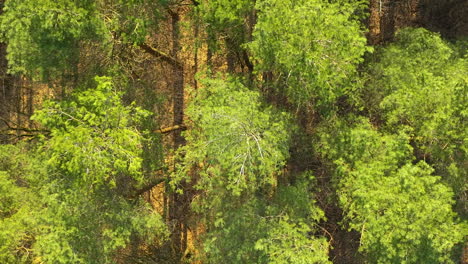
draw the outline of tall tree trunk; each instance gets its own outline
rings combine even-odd
[[[171,191],[169,199],[169,218],[172,228],[171,241],[173,252],[173,260],[179,263],[187,246],[187,227],[185,219],[185,215],[188,213],[183,209],[187,208],[186,203],[185,194],[179,194]],[[173,125],[175,126],[183,124],[184,112],[184,70],[183,65],[174,64],[172,70],[173,80],[172,84],[173,88]],[[171,17],[172,33],[172,47],[171,56],[177,60],[179,59],[180,47],[180,34],[179,27],[180,17],[178,11],[168,10]],[[176,149],[185,143],[185,141],[181,134],[182,130],[174,130],[172,135],[173,137],[173,148]]]

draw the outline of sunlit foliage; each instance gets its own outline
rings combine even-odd
[[[263,0],[256,3],[258,11],[258,20],[254,32],[254,41],[247,46],[256,62],[255,68],[260,73],[272,72],[275,76],[272,85],[287,96],[288,100],[299,105],[314,103],[326,109],[333,108],[333,104],[337,98],[353,90],[356,68],[357,64],[363,61],[363,55],[368,48],[358,18],[352,14],[363,4],[358,1],[352,3],[334,2],[318,0]]]
[[[162,241],[166,235],[166,228],[159,215],[151,211],[148,205],[139,198],[129,199],[130,191],[144,181],[142,162],[143,145],[147,144],[145,135],[136,130],[136,126],[148,113],[133,106],[122,106],[119,95],[113,91],[110,79],[97,77],[97,87],[83,92],[78,92],[71,98],[60,102],[48,101],[41,110],[33,117],[51,131],[41,142],[36,150],[32,149],[27,160],[23,151],[5,145],[0,167],[2,207],[0,235],[3,249],[0,258],[8,263],[14,262],[27,263],[33,258],[47,263],[103,263],[112,262],[116,252],[127,245],[132,237],[139,236],[149,240]]]
[[[440,177],[432,175],[434,170],[423,161],[413,164],[412,147],[408,144],[409,137],[403,133],[399,135],[388,135],[379,133],[363,118],[349,117],[348,121],[332,121],[319,133],[321,146],[318,151],[334,164],[334,178],[341,207],[345,210],[345,214],[349,227],[361,233],[360,249],[366,253],[366,257],[373,263],[451,263],[451,252],[456,244],[461,242],[466,231],[466,226],[459,223],[452,208],[454,202],[452,189],[440,182]]]
[[[468,129],[466,125],[468,121],[468,62],[466,54],[460,54],[457,48],[443,40],[436,34],[423,29],[404,29],[397,36],[397,41],[380,51],[376,62],[370,65],[371,81],[369,88],[364,93],[370,112],[384,120],[387,130],[394,133],[400,130],[406,130],[411,135],[411,139],[415,144],[418,157],[434,165],[438,173],[454,190],[460,198],[460,207],[467,215],[468,211],[467,191],[468,187],[466,161],[468,157]]]

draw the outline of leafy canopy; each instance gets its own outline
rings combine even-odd
[[[227,48],[232,48],[239,49],[241,45],[247,41],[247,32],[246,25],[248,22],[248,18],[254,9],[255,1],[249,0],[202,0],[197,10],[206,26],[206,30],[208,34],[210,48],[216,48],[217,41],[223,39],[227,41],[230,46]]]
[[[315,206],[309,192],[309,178],[293,186],[278,186],[277,179],[281,174],[281,170],[289,156],[289,145],[294,126],[290,123],[288,115],[272,108],[264,106],[259,93],[248,89],[237,79],[227,78],[227,80],[215,79],[201,79],[202,89],[198,90],[194,100],[190,102],[187,113],[194,126],[186,135],[187,144],[183,149],[183,164],[179,169],[179,175],[193,175],[196,188],[203,192],[193,202],[194,209],[202,215],[207,230],[203,238],[204,259],[209,263],[328,263],[328,242],[322,237],[311,235],[318,228],[314,225],[323,218],[323,212]],[[182,178],[174,178],[176,184]]]
[[[31,161],[32,157],[26,151],[25,146],[21,145],[0,145],[0,262],[5,263],[31,263],[34,258],[30,253],[31,249],[23,246],[34,242],[34,235],[37,231],[38,227],[37,219],[31,217],[31,212],[35,211],[41,205],[33,191],[29,186],[28,176],[33,175],[39,172]]]
[[[209,228],[203,239],[203,247],[207,263],[274,263],[278,264],[307,263],[328,263],[328,242],[325,238],[318,235],[314,235],[317,231],[317,223],[324,218],[324,214],[313,202],[313,198],[309,189],[309,179],[305,178],[290,186],[279,186],[272,198],[255,196],[242,202],[224,199],[223,208],[218,208],[215,215],[207,219]]]
[[[145,181],[143,165],[143,147],[149,143],[146,134],[138,131],[137,126],[148,113],[136,107],[122,105],[118,94],[113,91],[110,78],[96,78],[97,88],[74,93],[72,97],[58,102],[50,101],[46,102],[43,109],[35,113],[34,119],[42,123],[51,133],[43,138],[37,149],[26,152],[29,159],[21,158],[27,156],[13,147],[6,147],[6,160],[1,156],[0,178],[4,179],[0,188],[0,197],[5,198],[6,204],[2,206],[0,233],[3,248],[0,258],[8,263],[14,262],[25,263],[33,259],[46,263],[106,263],[113,262],[118,250],[128,245],[132,239],[137,237],[159,241],[163,241],[168,233],[161,217],[150,209],[148,204],[138,198],[131,200],[127,197],[130,191]],[[11,189],[15,193],[26,193],[21,203],[8,193]],[[19,167],[30,168],[20,174],[15,170]]]
[[[54,80],[62,76],[69,77],[77,74],[79,64],[86,55],[80,54],[86,52],[96,56],[90,49],[102,49],[99,55],[104,55],[108,61],[111,51],[110,46],[118,43],[133,44],[142,44],[151,33],[157,29],[157,23],[161,17],[161,10],[169,5],[167,0],[152,1],[146,0],[116,1],[94,0],[7,0],[0,18],[0,39],[7,43],[7,56],[10,73],[20,73],[38,79],[47,81]],[[80,65],[80,70],[87,70],[82,68],[91,65]]]
[[[47,165],[63,175],[73,179],[73,183],[99,187],[101,185],[115,186],[122,176],[139,183],[143,182],[142,163],[143,146],[145,142],[145,135],[136,128],[150,113],[134,106],[125,106],[120,103],[120,94],[113,91],[110,78],[96,78],[98,84],[96,88],[74,94],[71,99],[60,101],[47,101],[41,110],[37,111],[33,118],[50,129],[52,138],[46,140],[42,149],[48,152]]]
[[[369,68],[371,81],[364,95],[367,106],[373,115],[379,115],[385,122],[387,131],[394,132],[401,130],[409,131],[412,140],[415,144],[417,156],[433,165],[439,174],[454,190],[460,198],[461,208],[464,213],[468,215],[468,203],[466,199],[468,190],[466,163],[468,156],[468,127],[461,124],[466,124],[468,120],[468,60],[466,56],[458,52],[456,47],[441,39],[439,35],[421,28],[417,29],[406,28],[398,33],[396,42],[379,51],[376,62],[370,64]]]
[[[340,96],[345,94],[354,87],[351,81],[355,76],[357,64],[363,61],[362,55],[369,49],[366,45],[366,39],[363,34],[361,25],[357,17],[353,15],[356,10],[361,8],[362,1],[355,1],[350,3],[346,1],[300,0],[260,0],[255,4],[258,11],[258,20],[253,34],[254,40],[248,46],[256,62],[255,66],[258,73],[265,73],[272,72],[275,76],[272,84],[294,104],[301,105],[315,102],[320,107],[332,107],[332,103]]]
[[[451,263],[451,253],[457,243],[461,242],[466,231],[466,226],[459,223],[452,208],[454,202],[452,189],[440,182],[440,177],[432,175],[433,169],[423,161],[413,164],[412,149],[405,134],[395,135],[387,135],[377,132],[364,118],[348,117],[349,121],[333,121],[321,128],[320,134],[321,154],[334,164],[334,175],[340,206],[344,209],[349,228],[361,233],[360,248],[372,263]]]
[[[80,41],[102,38],[102,22],[96,14],[94,0],[7,0],[3,9],[4,13],[0,17],[0,25],[1,39],[7,43],[7,58],[9,62],[9,68],[12,73],[25,73],[32,77],[46,78],[58,76],[72,70],[78,58]]]
[[[128,0],[106,1],[100,0],[95,2],[97,2],[98,10],[106,19],[102,20],[105,24],[107,31],[111,33],[116,40],[124,43],[137,45],[145,42],[152,32],[156,31],[158,27],[158,23],[163,16],[164,8],[167,8],[171,1],[167,0]]]
[[[202,163],[201,177],[198,183],[200,189],[211,191],[215,188],[227,189],[235,195],[239,195],[244,191],[253,192],[261,186],[275,185],[275,174],[281,169],[289,155],[288,150],[290,137],[288,115],[277,111],[270,107],[266,107],[262,104],[260,94],[245,87],[239,80],[233,79],[224,80],[218,79],[207,79],[200,81],[204,86],[187,108],[187,114],[195,127],[186,134],[187,146],[183,148],[186,166]]]

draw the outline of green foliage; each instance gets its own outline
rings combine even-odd
[[[333,121],[320,132],[321,153],[329,160],[333,162],[335,182],[341,207],[344,209],[349,228],[361,232],[360,250],[364,251],[370,263],[451,263],[451,255],[454,245],[462,241],[467,229],[456,221],[456,214],[452,211],[453,193],[451,189],[440,182],[440,177],[432,176],[433,169],[423,161],[413,165],[412,149],[408,142],[408,137],[404,135],[383,135],[378,132],[364,119],[351,117],[348,125],[346,121]]]
[[[136,202],[130,202],[112,191],[103,189],[90,195],[87,190],[79,189],[66,189],[62,187],[59,191],[55,190],[45,193],[42,198],[45,202],[47,209],[40,212],[36,215],[41,224],[41,231],[36,235],[33,250],[46,263],[110,263],[118,253],[117,250],[123,248],[129,244],[132,236],[138,236],[150,241],[154,239],[163,240],[167,232],[160,216],[151,211],[150,206],[140,201]]]
[[[71,99],[58,102],[50,101],[45,103],[43,109],[37,111],[33,118],[51,130],[51,136],[42,148],[48,152],[47,165],[59,171],[60,178],[64,174],[73,179],[75,183],[94,186],[98,187],[103,184],[115,186],[120,177],[130,177],[138,182],[143,182],[142,165],[142,150],[145,139],[143,134],[135,126],[150,114],[135,106],[123,106],[120,102],[120,94],[113,92],[111,80],[107,78],[97,78],[98,86],[94,89],[75,94]]]
[[[328,251],[329,245],[327,240],[323,237],[311,234],[317,233],[318,222],[325,219],[324,212],[313,203],[313,197],[309,188],[309,182],[313,179],[307,171],[302,177],[298,177],[298,182],[294,185],[279,187],[273,201],[273,206],[267,207],[268,216],[265,217],[269,219],[265,237],[258,240],[255,245],[256,249],[266,254],[268,260],[266,263],[284,264],[287,263],[331,263],[328,259]]]
[[[328,242],[323,238],[319,238],[311,237],[310,234],[312,231],[310,224],[297,219],[290,219],[286,216],[279,216],[277,221],[270,221],[268,224],[269,229],[267,233],[267,237],[258,240],[254,248],[263,252],[267,257],[267,261],[264,263],[279,264],[295,263],[299,264],[320,263],[331,263],[328,259]]]
[[[260,73],[266,73],[271,72],[275,74],[275,86],[288,97],[291,102],[300,105],[315,103],[320,107],[330,108],[337,98],[345,94],[351,94],[354,85],[351,80],[355,77],[357,64],[363,61],[362,55],[368,50],[361,26],[357,18],[353,15],[355,10],[361,8],[362,2],[310,0],[257,0],[258,20],[254,32],[254,41],[248,45],[256,64],[256,70]]]
[[[137,126],[149,113],[134,106],[123,106],[120,101],[120,94],[113,92],[111,79],[102,77],[97,79],[97,88],[74,94],[71,99],[58,102],[46,102],[43,109],[36,112],[34,118],[50,129],[51,134],[40,149],[44,153],[43,158],[48,169],[48,176],[42,181],[50,181],[50,186],[44,188],[48,217],[43,218],[50,230],[37,236],[37,250],[44,260],[52,262],[62,258],[64,263],[72,262],[93,263],[104,263],[110,261],[116,249],[123,247],[129,243],[132,233],[152,239],[157,233],[164,239],[165,229],[161,217],[149,211],[148,205],[141,202],[131,203],[123,197],[132,189],[144,181],[142,162],[143,146],[148,144],[146,134],[138,130]]]
[[[179,174],[188,175],[197,174],[195,186],[204,192],[192,205],[203,216],[207,230],[203,240],[205,259],[208,263],[328,263],[328,243],[325,239],[312,235],[316,229],[316,223],[324,218],[323,212],[313,204],[308,188],[308,178],[293,186],[278,187],[276,180],[289,155],[288,151],[291,131],[293,127],[288,120],[289,116],[262,104],[259,93],[246,88],[239,80],[229,78],[225,81],[218,79],[205,79],[200,81],[203,86],[189,105],[187,113],[195,127],[186,134],[187,144],[182,150],[184,154],[183,166],[179,168]],[[175,182],[182,180],[176,177]]]
[[[402,129],[410,131],[411,139],[415,144],[418,157],[434,165],[438,172],[454,189],[458,196],[462,197],[468,191],[466,164],[468,157],[468,129],[466,125],[468,116],[468,57],[461,57],[455,49],[436,34],[423,29],[413,29],[409,28],[400,31],[397,36],[397,41],[380,51],[377,62],[373,63],[369,66],[371,77],[369,88],[364,94],[370,112],[375,115],[380,115],[387,125],[387,130],[394,132]],[[463,210],[468,213],[468,204],[465,197]]]
[[[53,77],[73,68],[79,55],[79,48],[80,42],[89,39],[99,39],[102,35],[102,24],[95,12],[94,1],[88,0],[9,0],[5,2],[4,12],[0,17],[0,28],[2,41],[7,42],[7,58],[9,62],[10,71],[14,73],[25,73],[31,76],[44,78]]]
[[[209,37],[209,44],[214,48],[218,39],[228,39],[231,45],[234,44],[239,48],[241,44],[246,43],[246,26],[248,17],[254,9],[255,1],[249,0],[202,0],[198,8],[198,11],[203,21],[206,25],[206,29]]]
[[[107,18],[104,21],[108,31],[112,33],[114,37],[126,43],[135,44],[140,44],[146,41],[146,38],[157,29],[158,23],[162,16],[163,8],[167,8],[169,1],[167,0],[160,0],[156,1],[150,0],[133,0],[129,1],[123,0],[119,0],[110,2],[106,1],[98,1],[97,0],[100,12]]]
[[[205,259],[207,263],[264,263],[265,255],[255,249],[255,244],[258,239],[265,237],[265,231],[268,226],[267,219],[263,218],[259,214],[263,207],[262,201],[255,199],[250,199],[243,204],[236,206],[232,206],[232,199],[226,200],[222,205],[224,210],[215,211],[218,213],[208,212],[211,217],[207,217],[207,224],[209,227],[203,239],[203,248],[205,255]]]
[[[0,191],[2,206],[0,237],[3,249],[0,258],[8,263],[16,262],[27,263],[32,259],[46,263],[106,263],[113,262],[117,250],[129,245],[131,237],[141,237],[149,241],[163,241],[168,234],[162,218],[150,209],[148,204],[137,198],[130,200],[126,197],[131,189],[144,182],[143,157],[143,147],[149,143],[145,133],[137,131],[137,126],[148,113],[133,106],[122,106],[118,94],[113,91],[110,78],[96,78],[97,88],[75,93],[71,98],[59,102],[47,101],[42,110],[36,112],[34,118],[42,123],[51,133],[43,139],[36,151],[30,151],[27,159],[15,147],[4,147],[8,152],[0,156],[0,176],[2,180]],[[22,174],[17,173],[17,168],[21,168]],[[13,191],[9,194],[7,188]]]
[[[214,1],[201,1],[200,5],[200,9],[203,13],[204,18],[209,25],[214,28],[221,29],[228,29],[233,26],[236,27],[242,26],[246,15],[253,7],[255,1],[247,0],[228,1],[226,0],[216,0]]]
[[[40,204],[37,198],[29,187],[28,175],[39,171],[34,169],[33,162],[31,162],[31,156],[27,154],[25,146],[0,145],[0,263],[30,263],[34,258],[28,245],[34,242],[34,235],[37,231],[37,221],[31,214]]]
[[[290,126],[287,114],[276,111],[270,107],[263,107],[258,92],[248,90],[239,80],[231,79],[224,81],[220,79],[207,79],[200,81],[204,87],[198,93],[187,109],[187,114],[194,123],[195,127],[186,134],[187,144],[182,150],[185,154],[185,171],[193,165],[202,164],[201,176],[197,184],[199,188],[210,192],[219,188],[230,191],[235,195],[240,195],[243,191],[252,192],[262,186],[275,185],[275,174],[281,169],[289,155],[288,150],[290,135],[287,127]]]
[[[29,263],[33,258],[30,249],[26,247],[35,240],[33,236],[37,229],[37,220],[31,217],[31,213],[35,208],[36,202],[33,198],[30,191],[26,187],[21,187],[15,184],[8,172],[0,171],[0,246],[0,261],[3,263]]]
[[[455,244],[461,242],[467,230],[454,220],[455,214],[452,210],[453,200],[453,193],[450,188],[440,183],[439,178],[431,175],[433,169],[423,162],[413,165],[408,163],[388,176],[380,175],[379,171],[368,169],[356,168],[352,175],[361,174],[356,179],[343,183],[345,188],[353,188],[350,194],[343,195],[343,199],[349,202],[348,216],[351,220],[349,227],[361,232],[361,250],[368,252],[369,257],[380,263],[450,263],[451,252]]]
[[[283,264],[290,263],[328,263],[328,242],[322,237],[312,235],[317,229],[317,222],[323,219],[323,212],[313,204],[311,195],[307,187],[307,180],[296,185],[285,187],[280,187],[274,197],[269,201],[258,198],[253,198],[234,207],[228,201],[224,202],[225,207],[209,220],[214,222],[210,227],[204,239],[204,248],[208,263],[279,263]]]
[[[320,173],[331,177],[331,186],[319,186],[336,191],[336,202],[344,211],[344,227],[361,234],[360,249],[368,263],[452,263],[454,254],[468,231],[466,223],[459,220],[456,211],[468,216],[468,143],[468,62],[466,40],[451,44],[425,29],[403,29],[396,36],[396,42],[381,47],[369,63],[364,64],[364,54],[373,50],[366,46],[362,22],[366,15],[367,0],[201,0],[192,2],[200,38],[208,37],[209,52],[223,46],[228,54],[228,68],[232,69],[236,55],[245,63],[250,54],[258,83],[267,98],[281,104],[314,111],[317,115],[300,117],[304,130],[298,138],[292,116],[268,105],[260,92],[245,85],[241,79],[226,77],[199,80],[199,87],[186,110],[188,131],[184,134],[187,144],[175,151],[175,167],[171,184],[178,191],[187,191],[192,201],[191,221],[182,225],[204,229],[198,258],[207,263],[328,263],[329,241],[320,234],[329,233],[319,226],[326,214],[315,204],[312,170],[300,175],[296,173],[321,163]],[[92,79],[96,72],[105,72],[119,78],[121,87],[128,87],[127,102],[142,94],[145,109],[155,109],[154,73],[141,74],[147,64],[133,58],[136,46],[163,35],[170,27],[159,30],[158,22],[180,14],[185,22],[187,9],[179,1],[159,0],[6,0],[0,20],[0,40],[6,44],[10,72],[56,81],[72,75],[74,84],[87,83],[86,89],[74,86],[75,92],[61,101],[48,101],[32,116],[49,132],[27,144],[0,146],[0,263],[115,263],[121,249],[143,238],[154,244],[163,242],[169,234],[163,220],[142,198],[133,197],[160,165],[162,153],[159,135],[154,135],[153,116],[132,103],[122,104],[122,94],[115,91],[115,80],[103,77]],[[365,117],[340,116],[345,105],[360,99]],[[172,208],[187,203],[170,199],[168,218],[173,218]],[[314,140],[315,153],[299,145]],[[364,79],[358,73],[358,64],[368,71]],[[182,46],[187,35],[180,31],[180,38]],[[290,162],[290,152],[299,159]],[[297,147],[289,148],[294,139]],[[138,90],[136,83],[147,90]]]
[[[46,81],[54,80],[62,76],[70,79],[70,76],[78,78],[77,73],[84,74],[94,65],[83,64],[82,59],[86,56],[114,56],[111,46],[117,43],[134,44],[140,44],[145,41],[148,36],[157,29],[157,24],[161,17],[161,10],[169,5],[167,0],[152,1],[146,0],[119,1],[89,0],[9,0],[5,2],[4,12],[0,17],[0,31],[1,40],[7,43],[7,55],[10,73],[22,73],[34,78]],[[100,62],[98,69],[93,69],[93,74],[105,72],[104,63]],[[89,47],[99,50],[98,54],[89,51]],[[83,66],[91,67],[86,70]]]

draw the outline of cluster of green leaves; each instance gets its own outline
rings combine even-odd
[[[117,0],[110,3],[107,1],[98,1],[98,8],[101,14],[105,17],[104,21],[109,32],[112,32],[115,38],[129,44],[140,44],[146,41],[146,38],[157,29],[157,24],[162,17],[162,9],[166,7],[170,1],[166,0],[160,0],[156,1],[150,0],[132,0],[128,1],[124,0]]]
[[[200,6],[200,10],[204,11],[203,15],[206,22],[209,23],[210,27],[221,29],[227,29],[233,26],[237,27],[241,26],[244,22],[245,17],[248,12],[252,10],[255,1],[247,0],[238,0],[234,1],[218,0],[213,1],[201,1]]]
[[[318,107],[330,108],[337,98],[352,91],[355,84],[351,80],[355,76],[357,64],[363,61],[363,55],[368,49],[362,27],[353,11],[361,8],[362,1],[349,2],[345,1],[301,0],[262,0],[255,3],[258,10],[258,20],[253,34],[255,39],[247,45],[256,62],[255,67],[258,73],[274,73],[273,86],[286,96],[293,103],[299,105],[313,103]]]
[[[200,172],[201,177],[198,183],[200,189],[209,190],[215,190],[219,188],[230,190],[234,195],[240,195],[243,191],[252,192],[256,190],[261,186],[275,185],[275,175],[282,167],[289,156],[288,145],[290,138],[290,125],[287,114],[275,110],[271,107],[266,107],[262,104],[260,94],[247,88],[239,80],[227,78],[227,80],[217,79],[200,80],[204,87],[198,93],[188,107],[186,113],[195,126],[186,136],[188,143],[187,147],[181,148],[185,155],[186,167],[201,163],[203,168]]]
[[[6,263],[17,262],[26,263],[33,258],[45,263],[107,263],[112,261],[117,250],[129,244],[132,237],[163,240],[168,235],[162,218],[150,209],[149,205],[138,198],[131,200],[127,198],[129,191],[144,182],[143,157],[143,147],[148,144],[146,135],[135,128],[148,113],[134,106],[123,106],[118,93],[113,92],[111,81],[107,78],[97,78],[97,88],[75,93],[71,98],[57,102],[50,101],[45,103],[44,108],[36,113],[34,118],[50,130],[50,134],[42,140],[38,147],[29,151],[27,160],[15,147],[7,146],[5,156],[9,156],[11,160],[1,160],[1,177],[6,179],[2,184],[0,196],[7,202],[2,208],[0,237],[4,250],[0,256]],[[24,196],[15,197],[9,194],[7,188],[13,189],[13,193],[25,192]],[[23,174],[24,168],[31,168]]]
[[[79,42],[88,39],[98,39],[102,36],[101,32],[103,28],[102,22],[96,14],[94,0],[10,0],[5,2],[4,11],[0,18],[1,39],[8,44],[7,49],[7,55],[10,71],[14,73],[24,73],[34,77],[45,78],[59,76],[76,65],[76,61],[79,55]]]
[[[89,0],[7,0],[0,18],[0,32],[1,40],[7,44],[7,58],[9,62],[9,70],[13,73],[21,73],[39,80],[55,80],[61,76],[70,76],[76,73],[81,54],[87,45],[100,49],[101,55],[108,56],[107,52],[111,52],[110,45],[115,45],[115,41],[130,44],[142,44],[149,35],[157,29],[157,24],[162,16],[160,11],[170,3],[166,0],[152,1],[145,0],[119,1]]]
[[[385,121],[386,130],[393,133],[402,130],[408,131],[415,145],[418,158],[425,160],[433,165],[446,182],[452,187],[460,199],[462,211],[468,215],[468,202],[466,198],[468,187],[466,164],[468,157],[468,129],[465,125],[468,121],[468,59],[465,54],[461,54],[456,47],[441,39],[439,35],[423,29],[409,29],[400,30],[396,37],[396,42],[383,49],[379,52],[377,61],[369,65],[371,82],[364,94],[369,112]]]
[[[229,39],[231,46],[233,43],[237,47],[227,47],[230,48],[240,48],[240,45],[246,42],[246,26],[248,17],[254,9],[255,1],[249,0],[204,0],[199,3],[198,11],[202,20],[205,24],[209,39],[209,45],[215,49],[218,39]]]
[[[293,263],[328,263],[328,240],[316,234],[318,228],[317,223],[325,218],[322,212],[313,202],[309,187],[309,178],[295,184],[290,186],[279,186],[272,198],[268,198],[260,196],[252,197],[241,202],[227,198],[224,199],[222,210],[217,210],[215,215],[208,219],[208,230],[204,237],[204,250],[207,263],[276,263],[280,264]]]
[[[440,177],[432,175],[433,169],[423,161],[413,164],[412,148],[409,144],[409,137],[404,134],[396,135],[380,134],[363,118],[349,117],[348,121],[338,120],[332,121],[322,127],[319,133],[322,155],[334,163],[334,179],[341,207],[345,210],[345,215],[350,228],[361,233],[360,249],[366,253],[366,257],[373,263],[451,263],[451,254],[455,244],[461,242],[467,230],[465,225],[459,223],[452,208],[454,202],[452,190],[440,181]]]
[[[142,155],[145,136],[137,129],[136,125],[142,122],[150,113],[134,106],[125,106],[120,103],[120,94],[113,92],[111,79],[106,78],[97,78],[98,86],[93,89],[74,94],[71,99],[60,101],[47,101],[41,110],[37,111],[32,118],[51,130],[51,138],[46,141],[42,149],[48,152],[47,165],[59,170],[59,175],[67,174],[67,177],[74,178],[76,183],[99,187],[104,184],[116,185],[119,177],[129,177],[139,183],[143,182],[142,165]]]
[[[40,204],[37,198],[29,187],[26,175],[33,175],[38,172],[31,161],[31,155],[26,154],[24,146],[0,145],[0,262],[5,263],[27,263],[32,261],[34,257],[27,246],[34,242],[34,235],[37,231],[37,219],[31,216],[31,212],[37,209]]]
[[[307,171],[303,174],[298,176],[295,184],[286,186],[279,186],[269,206],[265,206],[267,214],[268,223],[268,227],[264,229],[266,236],[258,240],[255,245],[255,249],[259,250],[267,256],[265,263],[285,264],[286,263],[330,263],[328,256],[329,244],[326,238],[319,235],[318,225],[319,221],[325,220],[324,212],[314,203],[314,198],[312,193],[316,190],[311,188],[314,178],[311,173]]]

